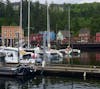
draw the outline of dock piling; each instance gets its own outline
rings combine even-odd
[[[86,80],[86,72],[83,73],[84,80]]]

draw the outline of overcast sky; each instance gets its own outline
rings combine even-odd
[[[47,0],[49,4],[50,3],[52,2],[60,4],[65,3],[87,3],[96,2],[100,2],[100,0]],[[40,1],[40,3],[45,3],[46,0],[30,0],[33,1]],[[21,0],[9,0],[13,2],[19,1]]]

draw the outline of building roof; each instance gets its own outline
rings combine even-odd
[[[81,30],[80,28],[79,34],[86,34],[84,33],[90,34],[90,29],[86,28],[82,28]]]
[[[70,32],[65,30],[61,31],[62,35],[63,33],[64,38],[69,37]]]

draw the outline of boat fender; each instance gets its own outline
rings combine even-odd
[[[35,58],[35,54],[33,52],[32,56],[33,60]]]

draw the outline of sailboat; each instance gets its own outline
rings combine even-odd
[[[49,53],[47,54],[51,56],[49,57],[54,57],[55,55],[61,58],[63,57],[61,53],[57,50],[55,49],[51,49],[50,38],[50,23],[49,10],[49,6],[47,2],[47,31],[48,35],[47,42],[47,48],[46,53]]]
[[[46,34],[45,37],[46,38],[47,37],[47,47],[43,47],[46,48],[42,50],[39,54],[43,56],[44,52],[45,49],[46,58],[47,56],[48,61],[51,61],[53,58],[55,60],[63,57],[61,53],[57,50],[55,49],[51,49],[50,38],[50,25],[49,12],[49,6],[47,2],[46,0],[47,10],[47,31],[43,33]],[[45,44],[44,46],[46,46],[46,42],[46,40],[44,38],[45,42],[44,40],[45,43],[42,44]],[[46,36],[46,35],[47,35],[48,36]]]
[[[49,7],[47,3],[46,2],[47,6],[47,32],[45,33],[44,31],[44,35],[45,34],[49,35],[47,37],[47,47],[44,47],[42,50],[39,46],[38,48],[38,44],[37,47],[33,48],[29,48],[29,30],[30,26],[29,28],[30,24],[30,22],[29,24],[30,20],[29,15],[28,17],[29,20],[28,21],[28,49],[25,49],[25,51],[34,51],[34,53],[40,56],[40,58],[43,58],[44,52],[44,50],[45,50],[46,57],[49,59],[53,59],[54,57],[54,59],[58,58],[56,59],[61,58],[63,57],[61,53],[57,50],[53,49],[51,49],[50,40],[50,29],[49,16],[49,9],[48,11]],[[46,41],[44,41],[43,44],[45,44],[46,44]],[[28,16],[29,14],[30,13],[30,9],[28,9],[29,10]],[[29,5],[30,5],[30,4],[29,3]],[[29,7],[28,6],[28,8],[29,8]],[[46,39],[46,36],[45,37]],[[41,59],[39,59],[39,60],[40,60]],[[37,59],[37,61],[38,61],[38,60]],[[45,43],[44,43],[44,42],[45,42]],[[45,45],[45,46],[46,46],[46,45]],[[45,49],[44,49],[44,48],[45,48]]]
[[[30,0],[28,0],[28,48],[23,48],[24,51],[28,52],[32,52],[33,54],[34,59],[35,61],[39,61],[43,59],[39,58],[39,54],[38,53],[40,49],[39,48],[39,47],[34,48],[30,48],[30,43],[29,39],[30,33]]]
[[[70,6],[68,6],[68,22],[69,26],[68,24],[69,34],[69,43],[66,49],[60,49],[59,51],[64,55],[68,55],[72,56],[72,54],[77,55],[78,55],[82,52],[78,49],[73,49],[71,46],[70,39],[71,35],[70,32],[71,34],[70,29]]]

